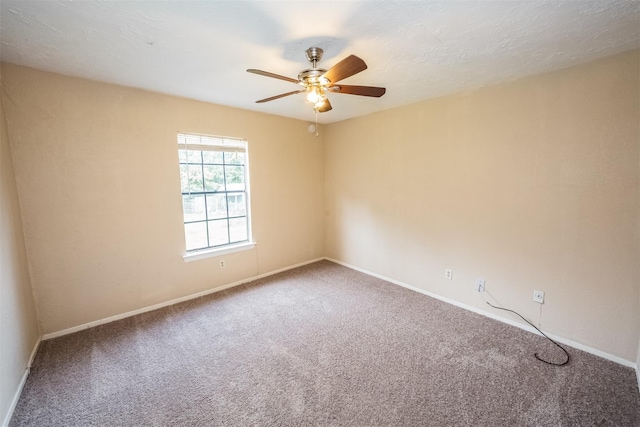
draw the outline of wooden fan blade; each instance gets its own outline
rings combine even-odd
[[[304,92],[307,90],[303,89],[302,90],[294,91],[274,96],[256,101],[256,103],[262,103],[270,101],[298,93]]]
[[[295,79],[268,72],[256,69],[247,69],[246,71],[250,73],[256,74],[264,76],[278,79],[286,81],[297,84],[301,82],[300,81]]]
[[[386,88],[379,87],[363,86],[341,85],[330,86],[329,90],[333,92],[345,94],[357,95],[373,97],[380,97],[385,94]]]
[[[319,106],[318,111],[319,112],[321,113],[329,111],[333,108],[332,107],[328,98],[327,98],[320,108]]]
[[[354,55],[351,55],[335,65],[322,75],[332,83],[335,83],[341,80],[356,74],[368,68],[362,59]]]

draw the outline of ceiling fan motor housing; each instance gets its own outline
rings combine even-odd
[[[316,85],[327,85],[331,82],[322,76],[328,70],[313,68],[315,69],[308,69],[304,70],[298,74],[298,78],[302,84],[306,87]]]

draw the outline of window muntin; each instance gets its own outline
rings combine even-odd
[[[250,241],[247,144],[245,140],[179,133],[178,138],[178,148],[186,248],[187,252],[222,248]]]

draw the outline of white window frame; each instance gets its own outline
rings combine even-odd
[[[244,172],[245,178],[244,195],[246,199],[246,212],[247,240],[202,248],[190,250],[186,250],[187,240],[185,228],[186,221],[183,203],[185,194],[192,194],[182,192],[182,177],[180,174],[181,184],[181,191],[180,195],[183,208],[183,231],[185,235],[184,247],[185,251],[182,258],[187,262],[252,249],[256,246],[252,238],[251,221],[251,207],[250,188],[248,142],[245,139],[198,134],[183,132],[179,132],[177,137],[178,143],[178,161],[179,167],[184,163],[180,161],[180,150],[235,152],[245,152]],[[193,163],[194,166],[204,164],[202,163]],[[203,191],[203,194],[214,193],[216,192],[207,192]]]

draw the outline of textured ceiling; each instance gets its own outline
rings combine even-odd
[[[370,68],[342,82],[346,84],[384,86],[388,92],[380,99],[331,93],[332,111],[320,114],[319,121],[325,124],[452,93],[464,91],[586,62],[640,46],[640,1],[601,0],[596,1],[294,1],[0,1],[0,57],[4,61],[54,72],[305,120],[313,120],[315,113],[300,94],[257,105],[255,100],[298,89],[294,84],[244,72],[252,67],[295,78],[300,70],[310,67],[303,51],[312,45],[326,50],[319,67],[328,68],[350,54],[361,57]]]

